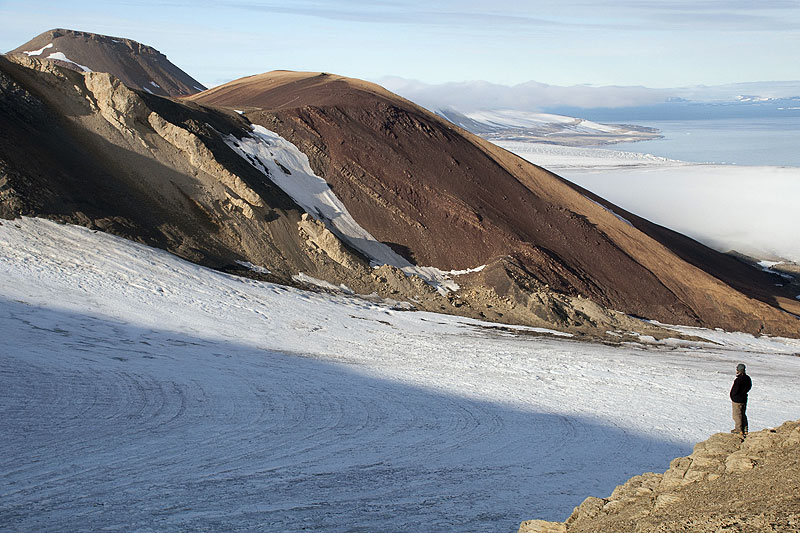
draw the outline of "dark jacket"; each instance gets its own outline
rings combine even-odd
[[[730,392],[730,397],[733,402],[740,403],[747,403],[747,394],[750,390],[752,386],[751,378],[745,374],[741,374],[736,377]]]

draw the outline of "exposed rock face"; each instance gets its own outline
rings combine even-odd
[[[499,296],[515,298],[516,292],[547,291],[574,298],[580,296],[607,308],[666,322],[787,335],[800,335],[800,320],[771,306],[777,303],[775,279],[685,237],[645,221],[540,168],[534,166],[375,85],[330,74],[275,72],[244,78],[191,97],[194,101],[244,110],[249,119],[281,134],[307,154],[315,172],[327,181],[355,219],[373,235],[413,262],[446,270],[460,270],[503,261],[514,265],[513,274],[484,279]]]
[[[87,67],[90,71],[111,73],[127,86],[165,96],[182,96],[194,94],[206,88],[169,61],[166,56],[153,48],[129,39],[113,37],[65,29],[54,29],[43,33],[8,53],[34,57],[38,59],[53,61],[61,66],[82,72]]]
[[[588,497],[563,524],[534,520],[521,523],[520,533],[627,531],[633,532],[680,531],[707,532],[727,531],[746,532],[779,531],[800,531],[800,421],[787,422],[778,428],[752,433],[744,439],[731,433],[720,433],[696,445],[691,456],[674,459],[664,474],[649,473],[637,476],[616,488],[608,498]]]

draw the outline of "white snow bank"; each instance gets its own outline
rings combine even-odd
[[[458,270],[454,270],[443,272],[443,274],[450,276],[454,276],[465,275],[470,273],[474,273],[482,271],[487,265],[483,265],[470,269]]]
[[[49,43],[40,49],[33,51],[24,51],[23,53],[29,56],[41,55],[44,51],[45,50],[50,48],[53,47],[53,43]]]
[[[415,266],[374,237],[354,220],[347,209],[330,188],[325,180],[315,175],[306,156],[294,145],[277,134],[259,125],[253,125],[253,135],[239,139],[232,135],[223,137],[226,143],[285,192],[312,217],[325,223],[327,227],[343,240],[369,258],[373,266],[390,265],[399,268],[408,275],[418,275],[443,293],[460,288],[446,273],[434,267]]]
[[[65,62],[74,64],[75,65],[85,72],[93,72],[87,67],[79,64],[73,61],[66,57],[64,53],[60,52],[56,52],[50,54],[47,58],[49,59],[60,60]]]

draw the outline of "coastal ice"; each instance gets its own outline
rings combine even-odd
[[[0,365],[0,510],[3,527],[13,531],[81,530],[178,531],[406,531],[513,532],[525,518],[562,520],[587,496],[607,497],[614,486],[641,472],[666,470],[671,458],[689,454],[694,443],[731,427],[728,393],[737,363],[745,362],[754,382],[748,410],[752,432],[797,417],[800,341],[690,328],[688,332],[713,342],[640,340],[623,332],[620,346],[593,344],[458,317],[406,311],[352,296],[307,292],[208,270],[161,251],[92,230],[25,217],[0,223],[0,330],[4,344]]]

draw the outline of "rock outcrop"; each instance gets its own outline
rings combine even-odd
[[[751,433],[744,439],[732,433],[715,434],[707,440],[696,445],[691,456],[674,459],[664,474],[648,473],[633,478],[617,487],[608,498],[588,497],[564,523],[535,520],[522,522],[519,533],[650,532],[690,531],[699,533],[724,531],[739,532],[800,532],[800,421],[788,422],[777,428]]]

